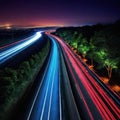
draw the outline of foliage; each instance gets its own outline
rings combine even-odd
[[[109,51],[106,50],[108,49],[103,48],[105,49],[102,48],[101,50],[97,51],[96,52],[96,57],[94,59],[99,63],[100,67],[105,67],[107,69],[108,73],[108,77],[111,78],[112,74],[112,70],[115,69],[119,68],[117,67],[118,61],[118,60],[119,59],[110,57],[110,55]]]
[[[84,59],[86,55],[90,49],[89,45],[86,39],[84,38],[82,39],[81,40],[79,44],[78,51],[79,52],[83,55]]]
[[[70,45],[76,49],[78,53],[82,54],[83,57],[86,57],[90,59],[91,61],[91,65],[95,64],[95,69],[99,71],[100,70],[102,70],[106,69],[108,74],[109,79],[110,78],[112,77],[112,73],[114,72],[114,75],[118,76],[119,79],[120,75],[120,67],[119,69],[120,63],[120,51],[119,53],[120,47],[120,23],[119,21],[113,24],[112,24],[105,25],[99,24],[91,26],[76,27],[60,28],[56,30],[56,35],[57,35],[63,38],[63,40],[67,41]],[[68,39],[69,37],[69,41]],[[99,70],[98,69],[99,67]],[[120,82],[119,83],[120,85]]]
[[[9,109],[13,103],[14,102],[18,102],[16,101],[21,94],[24,90],[30,83],[33,80],[34,76],[42,64],[47,55],[49,51],[49,49],[50,43],[48,42],[42,49],[42,50],[35,54],[31,55],[31,56],[28,60],[24,61],[20,64],[18,68],[15,69],[11,68],[6,68],[2,70],[0,70],[0,119],[4,119],[2,118],[6,115],[5,114]]]

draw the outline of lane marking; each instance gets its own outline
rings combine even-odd
[[[47,120],[49,120],[50,116],[51,105],[52,101],[52,97],[53,93],[52,95],[53,91],[53,86],[55,79],[55,77],[56,67],[54,69],[54,71],[52,83],[50,96],[50,100],[49,107]],[[54,58],[55,62],[55,65],[56,65],[56,60]]]
[[[55,69],[51,66],[56,66],[54,65],[53,65],[55,61],[55,59],[53,55],[55,54],[55,45],[54,47],[55,44],[53,40],[53,52],[51,60],[52,59],[51,61],[50,68],[52,68],[51,72],[50,70],[50,75],[51,77],[49,77],[49,84],[48,84],[46,92],[44,101],[42,109],[42,114],[41,112],[40,120],[44,119],[43,118],[44,113],[45,109],[45,106],[47,98],[48,92],[48,90],[49,86],[51,90],[52,89],[50,85],[50,78],[53,76],[54,78],[54,74],[51,74],[52,73],[56,72],[55,71]],[[55,80],[52,80],[52,85],[54,81]],[[48,109],[48,113],[49,115],[49,111]]]
[[[62,107],[61,102],[61,90],[60,85],[61,87],[60,80],[60,73],[59,74],[59,97],[60,103],[59,101],[60,111],[60,120],[62,120],[62,108],[61,105]],[[59,67],[59,72],[60,72],[60,68]]]
[[[35,100],[36,102],[37,97],[42,85],[45,78],[46,73],[49,65],[50,63],[50,61],[52,54],[51,54],[46,68],[45,71],[44,76],[43,74],[42,82],[41,82],[35,97],[32,105],[28,116],[27,119],[28,120],[29,120],[34,106],[35,104]]]
[[[48,80],[49,80],[48,82],[46,91],[44,101],[42,109],[42,114],[41,112],[40,120],[42,120],[44,112],[46,101],[48,93],[49,83],[50,85],[50,79],[52,74],[51,75],[52,71],[51,69],[50,74],[50,76]]]

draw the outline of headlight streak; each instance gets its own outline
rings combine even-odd
[[[29,39],[30,39],[34,36],[29,36],[31,37],[28,37],[24,39],[11,43],[4,46],[1,46],[0,48],[0,52],[1,52],[10,47],[11,48],[16,45],[20,44],[28,40]]]
[[[38,32],[29,39],[24,42],[17,45],[13,47],[1,52],[0,55],[0,64],[1,64],[10,58],[17,54],[21,51],[25,49],[38,40],[40,40],[38,39],[42,36],[41,32]]]
[[[57,45],[55,41],[52,37],[49,36],[52,42],[52,48],[49,60],[43,76],[38,89],[35,95],[35,97],[33,101],[32,105],[28,114],[27,120],[61,120],[61,101],[60,88],[59,69],[59,54]]]

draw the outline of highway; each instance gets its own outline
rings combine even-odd
[[[67,69],[69,76],[73,94],[75,99],[78,110],[80,115],[83,120],[105,120],[116,120],[120,119],[120,97],[115,95],[109,88],[105,87],[98,77],[84,64],[82,60],[75,55],[70,49],[70,47],[65,44],[61,39],[53,35],[52,35],[59,43],[63,52],[64,58],[66,62]]]
[[[35,95],[34,99],[32,103],[29,111],[28,112],[27,120],[61,120],[61,97],[60,84],[59,67],[59,54],[58,49],[56,43],[51,36],[50,38],[52,41],[52,49],[49,60],[48,61],[44,74],[40,83],[37,91]]]
[[[0,48],[0,66],[2,64],[17,54],[24,50],[30,46],[38,40],[39,40],[39,38],[43,35],[39,32],[36,33],[36,34],[24,40],[22,40],[18,42],[13,43],[9,45],[7,45],[5,46]]]
[[[27,99],[25,99],[24,103],[21,104],[18,109],[16,115],[13,114],[13,117],[10,119],[27,120],[67,120],[65,119],[74,120],[80,120],[80,118],[75,101],[73,95],[70,85],[68,76],[67,69],[65,66],[65,62],[63,57],[62,52],[56,40],[49,34],[46,35],[50,38],[51,44],[51,48],[50,53],[44,65],[43,64],[43,69],[39,72],[30,91],[27,96]]]
[[[38,87],[33,100],[31,101],[33,101],[29,108],[27,117],[23,119],[28,120],[68,120],[66,119],[73,120],[80,120],[80,117],[77,108],[70,85],[68,75],[67,70],[65,66],[65,62],[63,57],[62,52],[58,44],[54,38],[49,34],[46,35],[51,39],[52,45],[52,49],[46,65],[44,73],[42,78],[38,79],[40,81],[38,85],[36,85],[40,87]]]
[[[33,85],[27,96],[27,100],[24,101],[24,106],[21,106],[20,111],[19,109],[20,114],[16,114],[15,119],[20,120],[120,120],[120,97],[114,93],[111,89],[106,86],[93,71],[91,71],[81,58],[78,57],[65,42],[58,37],[49,33],[48,31],[44,33],[50,38],[51,44],[51,49],[45,63],[44,63],[42,71],[39,72]],[[20,52],[24,50],[37,41],[43,36],[39,31],[35,35],[26,40],[23,40],[1,48],[0,51],[0,64],[2,64]]]
[[[69,78],[68,75],[67,70],[64,59],[61,49],[58,43],[57,42],[57,46],[59,51],[59,61],[60,61],[59,63],[60,69],[59,73],[61,77],[60,76],[60,81],[61,97],[61,119],[66,120],[81,120],[80,116],[78,112],[78,111],[73,95],[72,90],[70,84]],[[45,33],[49,36],[47,37],[52,37],[55,42],[57,40],[48,32]],[[56,119],[58,120],[58,118]]]

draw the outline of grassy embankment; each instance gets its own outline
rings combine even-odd
[[[19,99],[23,94],[28,86],[33,82],[35,77],[39,71],[43,64],[45,59],[47,56],[49,52],[50,48],[50,42],[48,41],[46,45],[42,48],[42,50],[35,54],[31,55],[31,57],[21,63],[18,68],[15,69],[11,68],[7,68],[0,70],[0,119],[2,120],[6,118],[4,117],[8,115],[12,107],[16,104]]]

